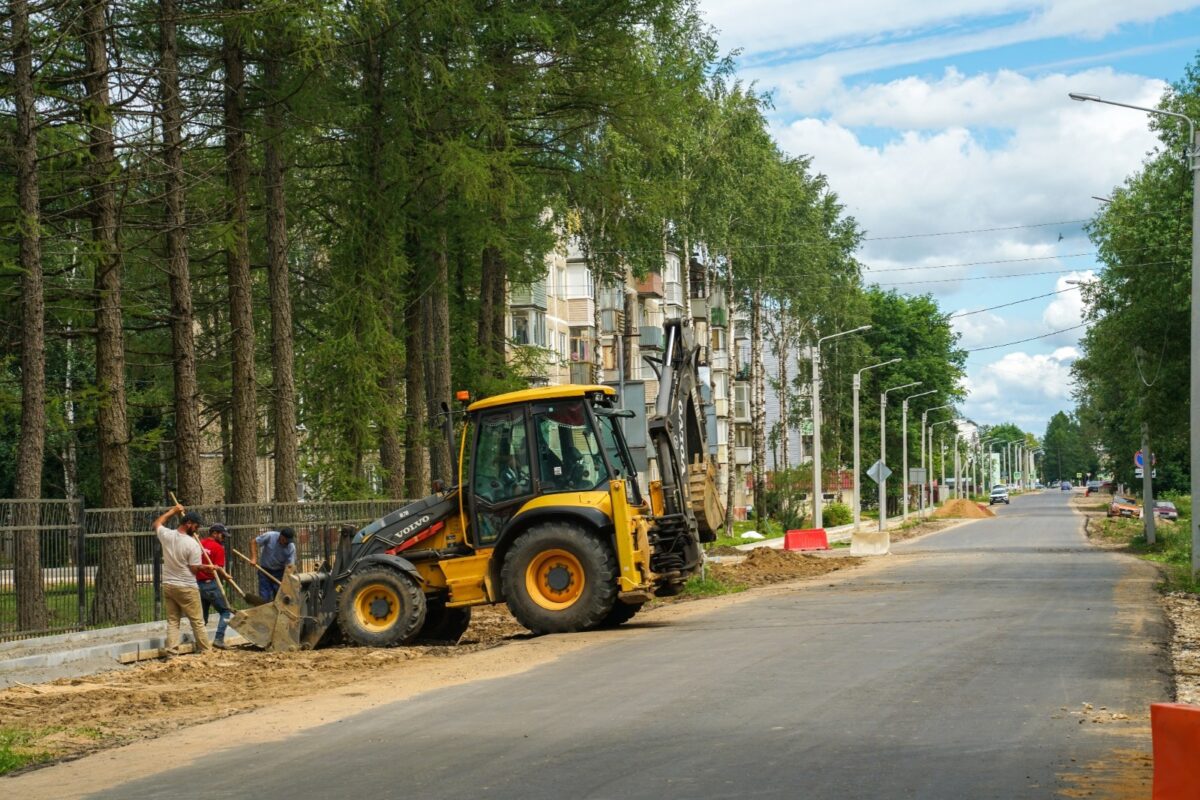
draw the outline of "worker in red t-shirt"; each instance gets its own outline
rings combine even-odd
[[[218,624],[212,645],[219,649],[225,649],[224,636],[227,624],[232,612],[217,582],[215,572],[225,576],[224,568],[226,561],[224,542],[227,531],[222,523],[214,523],[210,528],[207,536],[200,542],[202,549],[201,568],[195,573],[200,592],[203,618],[207,625],[210,607],[218,611]]]

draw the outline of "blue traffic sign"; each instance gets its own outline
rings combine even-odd
[[[1135,453],[1134,460],[1135,466],[1140,469],[1144,467],[1144,459],[1141,449]],[[1157,465],[1157,456],[1153,452],[1151,455],[1151,460],[1153,465]]]

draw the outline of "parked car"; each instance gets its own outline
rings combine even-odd
[[[1102,483],[1098,480],[1088,480],[1086,486],[1086,490],[1087,494],[1096,493],[1101,490]]]
[[[997,485],[992,488],[989,499],[989,505],[1000,503],[1010,504],[1010,499],[1008,489],[1003,485]]]
[[[1040,490],[1044,488],[1043,484],[1039,481],[1035,481],[1032,487],[1036,490]]]
[[[1072,485],[1070,481],[1062,481],[1059,488],[1063,491],[1069,491],[1072,489]]]
[[[1120,517],[1141,518],[1141,510],[1134,500],[1118,496],[1114,496],[1108,508],[1108,517]]]
[[[1155,510],[1157,517],[1173,521],[1178,521],[1178,510],[1172,501],[1158,500],[1155,504]]]

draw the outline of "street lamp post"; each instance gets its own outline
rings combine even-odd
[[[881,392],[881,406],[880,413],[881,417],[880,440],[880,461],[881,469],[886,463],[886,417],[887,395],[892,392],[921,385],[921,381],[916,381],[887,389]],[[878,482],[879,490],[879,521],[878,531],[886,531],[886,481],[881,474]]]
[[[936,393],[936,388],[927,391],[905,397],[902,403],[902,482],[903,489],[902,498],[902,521],[907,521],[909,510],[908,492],[909,488],[908,463],[907,434],[907,414],[909,401],[916,398]]]
[[[1200,141],[1197,137],[1196,124],[1190,117],[1179,113],[1105,100],[1095,95],[1070,93],[1071,100],[1088,101],[1128,108],[1154,115],[1171,117],[1182,120],[1188,124],[1190,151],[1190,167],[1193,177],[1190,338],[1192,361],[1190,368],[1190,412],[1191,514],[1191,568],[1193,577],[1200,572],[1200,369],[1195,362],[1200,350]],[[1145,454],[1145,460],[1150,461],[1150,454]]]
[[[924,517],[925,505],[925,490],[928,489],[930,501],[932,503],[932,463],[933,459],[932,452],[932,442],[929,443],[928,452],[928,465],[926,464],[927,424],[928,414],[933,411],[952,408],[954,404],[946,404],[925,410],[922,414],[922,431],[921,435],[922,455],[922,467],[927,469],[925,484],[922,488],[919,516]]]
[[[820,395],[821,386],[820,375],[820,347],[826,341],[870,329],[871,325],[864,325],[853,329],[819,338],[811,353],[812,369],[813,454],[813,489],[814,527],[823,527],[823,501],[821,481],[821,428]]]
[[[853,411],[853,458],[854,462],[853,491],[853,530],[857,532],[860,524],[861,510],[861,491],[860,438],[860,418],[859,413],[860,403],[861,377],[864,372],[900,362],[899,357],[885,362],[866,367],[857,371],[853,377],[852,407]]]
[[[939,486],[939,490],[944,489],[945,483],[945,464],[944,443],[944,439],[939,439],[941,454],[941,480]],[[940,425],[948,424],[958,422],[957,418],[951,418],[951,419],[934,422],[929,427],[931,458],[932,462],[932,447],[933,429]],[[931,507],[936,506],[932,499],[932,491],[931,494]]]

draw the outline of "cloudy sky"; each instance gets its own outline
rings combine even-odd
[[[700,0],[724,50],[739,50],[739,73],[773,95],[772,126],[785,151],[810,155],[869,237],[860,253],[868,281],[912,293],[931,292],[954,319],[964,349],[982,348],[1039,337],[1030,341],[970,353],[965,414],[983,425],[1011,421],[1041,436],[1052,413],[1072,407],[1070,365],[1077,353],[1081,306],[1074,280],[1084,280],[1098,267],[1081,224],[1156,144],[1144,114],[1066,98],[1072,90],[1136,105],[1154,106],[1168,82],[1176,81],[1200,50],[1200,0],[843,0],[834,4],[784,0]]]

